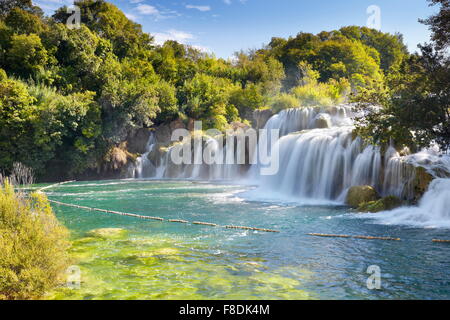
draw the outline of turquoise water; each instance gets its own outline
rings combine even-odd
[[[81,288],[77,290],[60,289],[50,295],[50,299],[365,299],[450,299],[450,245],[430,242],[434,238],[450,238],[450,230],[417,228],[378,224],[373,220],[351,212],[349,208],[333,204],[302,205],[296,202],[256,200],[257,190],[250,186],[230,185],[181,181],[117,180],[113,181],[77,182],[46,190],[50,199],[87,206],[159,217],[209,222],[225,225],[239,225],[275,229],[281,233],[266,233],[202,226],[142,220],[134,218],[53,205],[58,218],[71,230],[74,243],[72,254],[75,264],[81,268]],[[384,241],[312,237],[306,233],[324,233],[399,237],[403,241]],[[100,228],[122,228],[127,230],[126,235],[105,239],[86,236],[87,231]],[[381,270],[381,290],[367,289],[367,267],[377,265]]]

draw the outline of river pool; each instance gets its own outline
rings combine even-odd
[[[255,196],[259,193],[253,186],[187,181],[116,180],[112,181],[76,182],[46,190],[49,199],[73,204],[171,219],[210,222],[222,225],[236,225],[275,229],[278,233],[228,229],[216,227],[153,221],[56,205],[52,205],[58,217],[70,230],[74,244],[71,250],[74,263],[81,271],[79,288],[61,288],[50,294],[48,299],[442,299],[450,299],[450,245],[430,241],[435,238],[450,238],[450,230],[440,228],[423,228],[384,224],[377,219],[354,213],[347,207],[334,203],[320,203],[267,199]],[[325,238],[306,235],[309,233],[340,234],[399,237],[401,241],[362,240],[343,238]],[[105,239],[87,236],[87,231],[100,228],[122,228],[127,230],[126,234]],[[381,289],[367,289],[368,266],[378,266],[381,273]]]

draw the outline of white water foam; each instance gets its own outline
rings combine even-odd
[[[360,217],[368,217],[374,219],[375,222],[383,224],[404,225],[416,227],[439,228],[450,228],[450,179],[434,179],[430,185],[428,190],[424,195],[417,207],[404,207],[396,209],[395,210],[363,215]]]

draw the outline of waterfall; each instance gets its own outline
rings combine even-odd
[[[239,158],[246,156],[241,154],[241,149],[235,147],[228,149],[225,144],[221,144],[214,138],[206,137],[194,138],[192,145],[194,145],[191,164],[184,164],[178,165],[173,163],[171,159],[174,148],[170,148],[163,158],[160,166],[157,170],[160,174],[159,178],[184,179],[199,179],[215,181],[224,180],[238,180],[242,178],[248,166],[237,164]],[[207,164],[203,162],[203,150],[208,150],[212,157],[216,157],[223,160],[219,163],[214,163]],[[226,164],[227,159],[235,164]],[[199,148],[201,144],[204,148]]]
[[[156,141],[154,133],[152,132],[149,137],[146,147],[145,152],[141,156],[136,159],[136,163],[132,168],[131,173],[129,173],[130,176],[136,178],[142,178],[149,177],[153,175],[155,171],[155,169],[153,165],[148,158],[150,154],[154,149]]]
[[[373,218],[377,221],[386,224],[397,224],[421,227],[441,227],[450,228],[450,179],[444,179],[440,178],[432,181],[427,192],[424,194],[417,207],[403,207],[388,212],[384,212],[377,214],[369,214],[366,216]]]
[[[328,128],[332,126],[340,126],[351,125],[352,105],[340,105],[342,106],[328,107],[315,107],[295,108],[283,110],[269,119],[265,126],[266,130],[276,129],[280,129],[280,136],[284,136],[291,133],[308,129],[323,128]]]
[[[408,157],[400,156],[396,149],[391,146],[387,149],[385,156],[385,162],[384,166],[385,170],[384,177],[384,181],[382,191],[383,196],[393,195],[399,198],[412,199],[414,195],[413,184],[415,173],[414,167],[408,161]]]
[[[352,139],[352,127],[347,126],[327,129],[315,129],[296,134],[290,134],[281,138],[278,142],[280,153],[280,169],[276,175],[261,177],[260,187],[266,191],[270,190],[289,196],[327,200],[343,201],[349,187],[355,185],[365,185],[380,186],[381,156],[378,148],[370,146],[364,148],[361,139]]]
[[[274,176],[260,176],[260,164],[249,165],[248,161],[244,164],[238,164],[237,159],[242,158],[241,149],[233,145],[228,148],[226,144],[221,144],[215,137],[194,137],[191,150],[191,164],[174,164],[171,157],[175,147],[170,147],[160,158],[156,166],[147,158],[155,149],[155,135],[150,136],[146,152],[137,161],[135,177],[148,177],[157,178],[244,181],[257,185],[261,191],[275,192],[294,197],[303,198],[343,201],[349,187],[359,185],[371,185],[382,195],[393,195],[406,199],[412,198],[412,183],[413,173],[408,162],[391,146],[383,155],[379,147],[364,145],[361,139],[353,137],[353,116],[352,105],[342,105],[331,107],[315,107],[297,108],[284,110],[269,119],[264,129],[268,131],[278,129],[280,133],[279,141],[271,141],[269,136],[259,136],[258,147],[266,146],[269,151],[273,143],[279,148],[279,170]],[[233,159],[235,164],[217,163],[204,164],[202,150],[199,146],[208,149],[211,154],[217,155],[222,159]]]

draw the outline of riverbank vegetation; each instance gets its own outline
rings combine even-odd
[[[385,107],[379,112],[370,114],[359,122],[359,133],[368,140],[378,143],[393,137],[401,144],[425,146],[436,140],[444,146],[449,143],[448,109],[448,58],[441,49],[448,43],[448,33],[439,34],[444,21],[448,21],[448,0],[433,0],[441,9],[441,15],[426,20],[434,32],[434,41],[442,47],[423,46],[421,54],[410,55],[400,34],[393,35],[364,27],[351,26],[318,34],[302,33],[288,39],[274,38],[262,49],[236,53],[234,59],[225,60],[174,41],[167,41],[162,45],[156,45],[151,34],[144,33],[140,25],[131,21],[115,6],[105,1],[82,0],[74,1],[81,11],[81,28],[69,28],[66,23],[69,17],[65,6],[49,18],[29,0],[16,0],[0,7],[0,168],[9,173],[14,162],[19,161],[34,169],[40,179],[71,178],[108,167],[111,151],[120,146],[134,130],[188,118],[204,121],[204,126],[223,130],[234,121],[251,122],[254,109],[270,108],[277,112],[285,108],[336,104],[349,101],[379,103]]]
[[[440,9],[438,13],[421,22],[429,26],[432,33],[431,42],[419,46],[419,53],[408,55],[396,68],[396,72],[391,72],[386,75],[384,85],[378,88],[364,88],[356,95],[354,100],[360,102],[359,106],[365,111],[365,116],[359,119],[357,130],[358,134],[372,143],[388,143],[393,140],[399,145],[407,146],[414,150],[423,147],[428,147],[433,144],[437,145],[443,153],[450,151],[450,57],[449,53],[450,37],[450,0],[430,0],[430,5],[437,5]],[[383,107],[378,109],[371,109],[365,108],[371,104],[377,104]]]
[[[32,193],[28,195],[24,193],[14,191],[14,186],[10,184],[9,179],[4,179],[0,184],[0,300],[5,299],[9,300],[38,299],[62,282],[69,260],[67,250],[69,245],[67,229],[60,224],[56,218],[45,195],[41,193]]]

